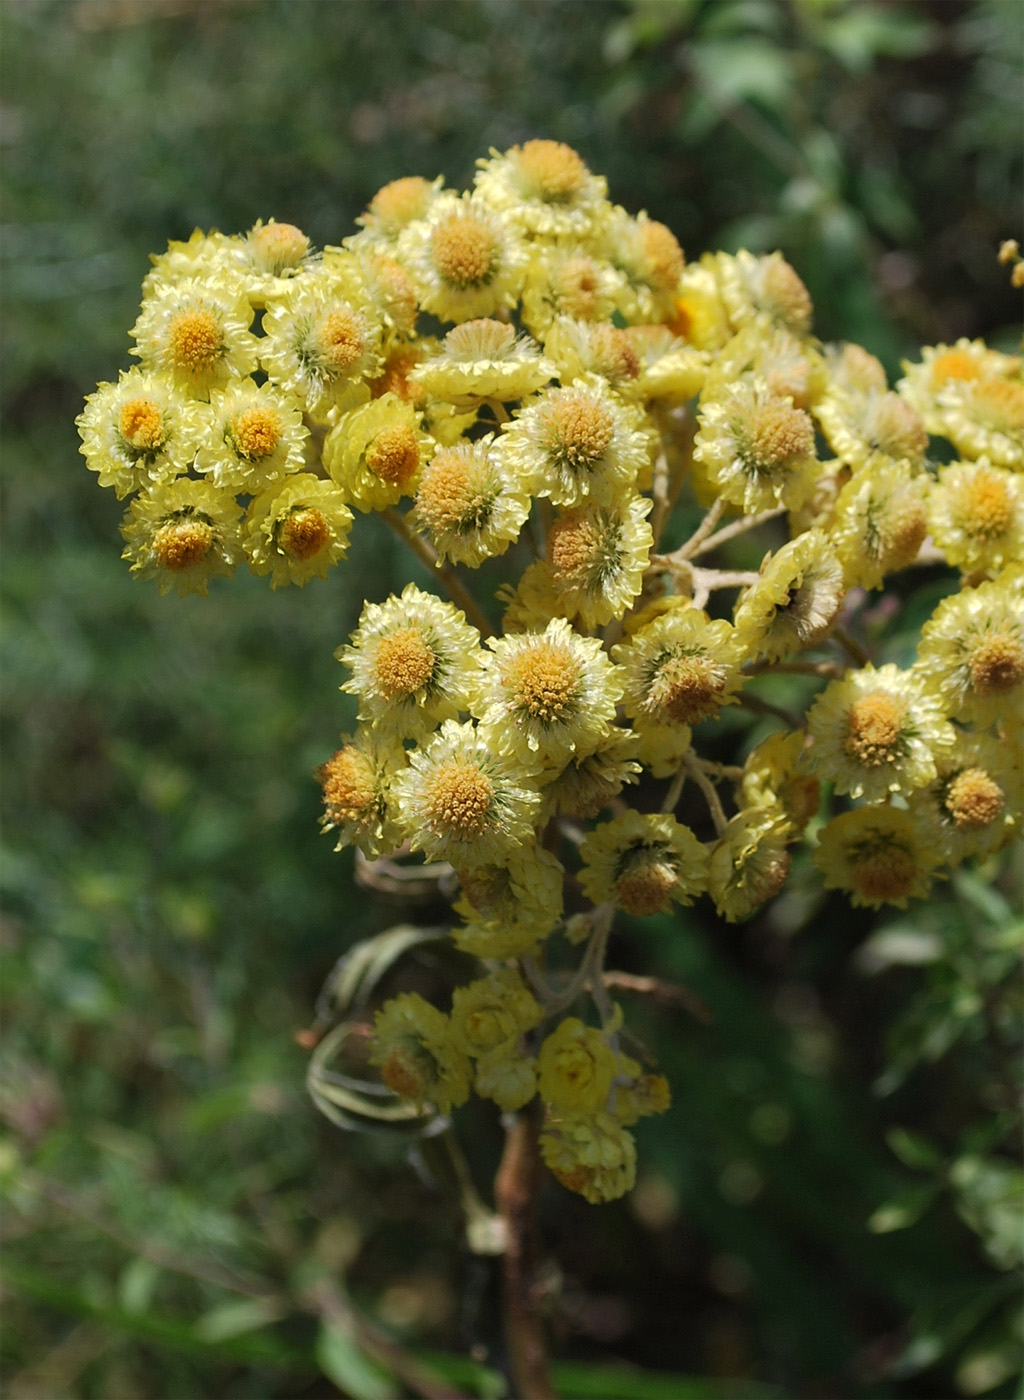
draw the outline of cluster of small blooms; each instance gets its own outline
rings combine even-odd
[[[942,870],[1005,845],[1024,822],[1024,387],[1021,360],[970,340],[926,349],[893,391],[878,360],[856,344],[824,345],[814,337],[809,292],[782,255],[708,254],[692,265],[664,225],[620,209],[574,150],[540,139],[483,160],[469,193],[412,176],[384,186],[343,245],[316,253],[299,229],[271,221],[237,237],[198,233],[154,260],[133,334],[140,364],[92,395],[78,421],[88,466],[131,503],[123,530],[133,571],[188,593],[244,560],[275,587],[323,576],[344,552],[354,512],[381,512],[455,601],[415,587],[365,607],[351,641],[336,652],[358,706],[358,729],[320,769],[325,827],[372,859],[404,848],[453,867],[460,885],[454,943],[483,961],[488,975],[454,991],[449,1014],[409,992],[379,1011],[372,1059],[394,1092],[448,1114],[474,1090],[509,1112],[541,1100],[541,1155],[559,1181],[594,1202],[623,1195],[635,1177],[633,1123],[668,1106],[668,1086],[622,1049],[622,1015],[604,991],[603,958],[614,911],[652,917],[707,895],[724,921],[744,920],[785,884],[795,843],[811,841],[826,884],[871,907],[923,895]],[[839,626],[841,610],[920,558],[946,563],[962,577],[925,626],[913,666],[871,665]],[[826,682],[807,713],[731,767],[702,757],[693,731],[735,704],[765,713],[757,679],[770,670],[819,675]],[[515,547],[528,559],[515,584],[503,586],[497,634],[459,574]],[[789,534],[750,574],[702,565],[725,541],[776,517]],[[558,931],[586,946],[575,974],[545,971],[545,942]],[[688,540],[658,553],[678,500],[704,511]],[[823,781],[849,809],[816,823]],[[700,794],[692,828],[675,817],[685,783]],[[945,437],[959,458],[936,469],[930,438]],[[589,989],[597,1026],[569,1014]],[[637,810],[620,795],[638,784]]]

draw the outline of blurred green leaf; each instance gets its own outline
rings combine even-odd
[[[289,1307],[286,1300],[274,1297],[245,1299],[223,1303],[207,1311],[194,1325],[197,1335],[210,1342],[216,1342],[257,1330],[278,1321],[287,1314]]]
[[[350,1333],[333,1323],[324,1322],[319,1329],[315,1348],[317,1360],[324,1374],[338,1386],[344,1394],[355,1400],[396,1400],[400,1392],[394,1380],[380,1366],[365,1355]]]

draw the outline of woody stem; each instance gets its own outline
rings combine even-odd
[[[536,1209],[542,1169],[538,1145],[540,1120],[529,1107],[518,1114],[508,1133],[495,1184],[496,1206],[507,1228],[502,1274],[502,1313],[513,1393],[522,1400],[556,1400],[551,1378],[543,1323],[536,1305]]]
[[[493,634],[493,628],[468,589],[450,567],[441,562],[436,552],[429,542],[414,533],[399,512],[392,506],[380,513],[386,522],[445,588],[454,602],[462,608],[467,618],[485,638]]]

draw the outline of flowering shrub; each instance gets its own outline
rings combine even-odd
[[[864,906],[905,905],[958,863],[993,852],[1017,835],[1024,817],[1024,385],[1021,360],[969,340],[924,349],[893,391],[878,360],[856,344],[824,345],[813,337],[810,295],[781,255],[707,254],[691,265],[667,227],[609,203],[604,182],[566,145],[538,139],[482,161],[471,193],[410,176],[382,188],[344,245],[315,252],[298,228],[270,221],[241,236],[197,233],[155,258],[133,334],[139,365],[93,393],[78,421],[87,466],[130,503],[122,530],[132,571],[165,591],[200,592],[244,562],[276,588],[323,577],[344,555],[355,513],[380,512],[448,597],[409,584],[400,596],[366,604],[354,635],[337,652],[360,724],[321,768],[325,829],[372,861],[409,851],[458,878],[454,945],[483,962],[484,975],[453,991],[449,1013],[408,991],[379,1009],[369,1056],[385,1084],[420,1120],[449,1113],[474,1091],[511,1113],[540,1101],[539,1154],[560,1183],[594,1203],[622,1196],[635,1180],[637,1119],[668,1107],[669,1088],[627,1036],[604,963],[615,910],[643,918],[708,897],[723,920],[742,921],[785,886],[794,845],[809,842],[825,884]],[[947,565],[961,576],[924,625],[914,665],[874,664],[855,631],[865,600],[892,574],[920,563]],[[735,764],[707,756],[708,728],[728,705],[781,724]],[[504,554],[524,566],[499,590],[500,627],[460,571]],[[805,715],[788,715],[761,692],[763,676],[794,671],[822,684]],[[772,521],[785,528],[756,571],[715,565],[729,542]],[[704,806],[693,827],[675,817],[686,783]],[[559,936],[582,950],[568,969]]]

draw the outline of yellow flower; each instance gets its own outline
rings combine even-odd
[[[328,434],[323,447],[323,463],[350,502],[363,512],[383,510],[415,492],[423,464],[433,446],[431,440],[420,428],[418,415],[413,405],[388,392],[342,416]]]
[[[811,646],[825,635],[836,617],[844,597],[842,568],[824,535],[819,530],[810,530],[798,536],[764,561],[759,582],[744,592],[737,603],[734,617],[737,639],[750,656],[774,661]]]
[[[559,238],[589,236],[606,212],[606,182],[603,177],[593,176],[577,152],[567,145],[553,140],[534,139],[501,154],[492,148],[489,159],[480,159],[474,183],[478,197],[488,206],[508,216],[528,234]]]
[[[638,368],[635,379],[623,386],[623,391],[649,402],[656,401],[660,407],[680,406],[701,392],[705,385],[707,373],[707,355],[684,343],[664,325],[641,325],[628,328],[622,333],[636,358]]]
[[[372,858],[394,850],[401,844],[401,836],[389,814],[388,799],[391,778],[394,772],[404,766],[405,756],[401,746],[384,744],[374,736],[363,731],[353,740],[344,743],[327,762],[317,768],[315,775],[323,791],[324,811],[319,822],[323,831],[337,830],[336,851],[353,843]]]
[[[249,329],[254,314],[239,278],[227,275],[159,284],[144,302],[131,334],[137,342],[131,353],[139,357],[143,369],[163,373],[177,388],[192,398],[208,399],[212,389],[223,387],[233,378],[243,378],[256,369],[258,342]]]
[[[923,628],[915,669],[951,718],[985,727],[1020,713],[1024,700],[1024,594],[1019,574],[1014,580],[1007,571],[998,579],[944,598]]]
[[[630,324],[667,320],[674,311],[685,261],[683,251],[673,233],[664,224],[649,218],[643,211],[635,218],[616,205],[610,212],[603,230],[603,244],[613,265],[625,274],[627,284],[620,295],[618,309]]]
[[[578,636],[563,618],[552,619],[543,633],[525,633],[487,640],[493,654],[484,657],[483,670],[471,711],[479,719],[481,737],[496,749],[508,748],[529,764],[539,758],[552,767],[565,764],[573,754],[591,752],[608,733],[622,689],[599,639]]]
[[[653,538],[647,519],[653,502],[647,497],[629,494],[610,506],[587,505],[564,512],[553,521],[547,536],[547,560],[541,566],[545,581],[558,601],[558,612],[577,619],[582,627],[592,629],[604,626],[614,618],[621,618],[641,592]]]
[[[366,603],[350,645],[339,648],[335,655],[353,673],[342,689],[359,697],[361,719],[396,737],[422,737],[442,721],[467,708],[480,663],[479,634],[466,623],[463,612],[409,583],[400,597],[391,597],[382,604]]]
[[[469,1097],[472,1069],[469,1057],[453,1042],[448,1018],[416,993],[406,993],[388,1001],[375,1017],[375,1034],[369,1061],[380,1068],[383,1081],[391,1090],[421,1105],[431,1102],[445,1115]]]
[[[904,363],[905,377],[896,388],[918,410],[928,431],[950,438],[961,455],[973,459],[985,455],[992,464],[1016,470],[1024,469],[1024,387],[1021,358],[989,349],[982,341],[962,338],[953,346],[924,347],[920,364]]]
[[[731,338],[733,331],[721,294],[713,255],[705,254],[698,263],[690,263],[683,269],[677,294],[670,314],[665,319],[671,330],[689,344],[705,352],[718,352]]]
[[[346,552],[353,518],[337,486],[310,473],[299,473],[267,488],[250,503],[244,527],[243,539],[251,570],[258,575],[270,575],[272,589],[291,583],[302,586],[314,577],[325,578],[328,571]]]
[[[572,1114],[591,1113],[604,1106],[617,1071],[616,1056],[600,1031],[584,1025],[577,1017],[566,1018],[543,1042],[538,1055],[539,1091],[545,1102],[558,1110]]]
[[[791,265],[777,252],[756,257],[741,249],[735,256],[722,253],[711,255],[709,260],[717,278],[720,294],[735,329],[754,323],[766,329],[779,325],[797,335],[804,335],[810,330],[813,308],[807,289]]]
[[[612,728],[591,753],[573,755],[561,770],[545,784],[543,791],[543,819],[560,814],[579,820],[597,816],[621,790],[626,783],[635,783],[642,767],[636,760],[639,746],[636,734],[630,729]]]
[[[496,399],[503,402],[520,399],[536,391],[555,377],[556,367],[541,354],[538,346],[527,337],[517,336],[512,326],[494,319],[479,319],[461,323],[448,332],[437,354],[419,364],[409,375],[425,392],[439,399],[462,406],[472,405],[486,399]]]
[[[723,499],[751,514],[783,505],[793,510],[811,493],[816,465],[813,422],[805,411],[794,407],[791,398],[775,396],[761,377],[751,376],[723,387],[716,398],[702,397],[699,415],[700,425],[694,445],[694,459],[701,465],[708,481]]]
[[[584,245],[576,243],[560,244],[548,247],[534,246],[528,265],[522,296],[522,320],[534,335],[544,338],[557,318],[565,317],[580,321],[602,323],[610,320],[625,284],[624,275],[609,262]]]
[[[786,845],[793,833],[792,825],[782,805],[755,805],[738,811],[709,851],[708,891],[720,916],[730,923],[745,919],[783,887],[790,869],[790,858]]]
[[[984,457],[973,463],[956,462],[939,470],[939,479],[929,496],[929,521],[933,538],[950,563],[969,575],[995,575],[1003,566],[1024,560],[1024,492],[1019,475],[993,466]]]
[[[443,177],[438,177],[432,182],[418,176],[408,176],[394,180],[384,185],[374,196],[365,212],[355,220],[364,230],[346,240],[346,246],[357,249],[383,247],[392,248],[403,229],[413,222],[424,218],[443,185]]]
[[[485,559],[503,554],[517,537],[530,512],[529,491],[503,470],[491,434],[472,442],[463,441],[437,451],[421,476],[411,521],[428,535],[441,557],[476,568]]]
[[[939,761],[937,779],[928,787],[914,793],[909,803],[912,816],[932,832],[932,847],[940,852],[944,861],[954,866],[970,856],[988,854],[1004,845],[1014,834],[1019,835],[1024,817],[1024,784],[1019,755],[1014,748],[986,733],[958,733],[955,749]]]
[[[935,779],[937,756],[952,746],[955,737],[938,698],[926,690],[918,671],[903,671],[892,663],[876,669],[872,664],[830,683],[814,702],[806,717],[812,743],[804,759],[817,775],[835,783],[837,793],[866,798],[869,802],[881,801],[891,793],[907,794]]]
[[[542,1018],[541,1008],[516,969],[504,968],[454,991],[452,1001],[451,1032],[454,1042],[470,1056],[477,1058],[517,1043],[522,1035],[539,1024]]]
[[[713,397],[726,385],[754,373],[765,382],[773,396],[790,398],[797,409],[811,409],[821,397],[827,384],[827,370],[822,356],[812,344],[781,326],[768,329],[762,324],[750,323],[735,334],[710,360],[705,391]]]
[[[908,567],[916,558],[927,533],[928,525],[925,500],[928,479],[924,475],[914,476],[906,464],[878,460],[854,475],[838,492],[828,533],[838,558],[843,566],[847,587],[879,588],[889,573]]]
[[[838,815],[823,830],[814,861],[823,874],[826,888],[846,890],[854,905],[878,908],[888,902],[905,909],[909,897],[923,898],[929,890],[937,863],[937,853],[931,848],[926,834],[907,810],[888,806],[866,806]]]
[[[113,486],[119,499],[136,490],[166,482],[189,470],[204,429],[200,406],[174,388],[172,380],[134,368],[120,373],[118,383],[99,383],[96,392],[85,399],[86,407],[76,420],[82,442],[80,449],[90,470],[97,471],[100,486]]]
[[[481,866],[458,872],[463,897],[453,907],[467,921],[464,926],[453,930],[453,938],[459,948],[476,956],[500,959],[532,952],[553,929],[562,916],[564,873],[561,863],[549,852],[538,846],[529,845],[510,851],[501,864]]]
[[[641,916],[668,912],[673,902],[688,905],[705,889],[707,877],[707,852],[690,830],[668,813],[650,814],[630,811],[593,829],[579,849],[583,865],[579,878],[586,897],[596,905],[613,899],[628,915]]]
[[[635,719],[638,731],[649,725],[666,726],[691,725],[717,715],[722,705],[736,703],[736,693],[744,679],[739,668],[744,655],[731,624],[723,620],[710,621],[703,611],[691,607],[662,613],[629,640],[613,648],[612,656],[623,670],[625,712]]]
[[[614,324],[561,316],[548,329],[545,339],[545,352],[557,368],[559,377],[566,386],[577,380],[588,382],[600,379],[618,393],[634,398],[639,396],[637,381],[640,370],[640,357],[627,329],[621,329]]]
[[[617,1118],[603,1110],[589,1115],[566,1112],[552,1112],[548,1116],[540,1136],[540,1151],[545,1164],[562,1185],[594,1204],[618,1199],[633,1188],[636,1171],[636,1152],[633,1137]]]
[[[526,253],[511,217],[495,210],[478,197],[444,192],[436,194],[424,216],[408,224],[399,236],[396,255],[413,280],[422,308],[444,321],[457,322],[494,315],[499,309],[514,307],[521,285]]]
[[[232,383],[225,390],[212,390],[209,407],[203,412],[205,432],[195,461],[195,469],[208,475],[215,485],[248,494],[257,494],[289,473],[301,471],[304,465],[304,449],[310,435],[302,422],[301,406],[269,385],[257,385],[249,378]]]
[[[907,462],[918,470],[923,464],[928,444],[928,437],[917,411],[896,392],[871,390],[861,394],[832,389],[812,410],[838,459],[857,471],[877,461],[884,472],[896,461]]]
[[[144,299],[148,299],[162,287],[183,281],[215,278],[218,274],[240,270],[244,262],[244,243],[239,237],[222,234],[214,229],[207,233],[196,227],[187,241],[170,240],[164,254],[150,254],[151,269],[143,280],[142,289]]]
[[[514,422],[507,425],[495,449],[504,472],[533,494],[550,498],[555,505],[578,506],[590,499],[606,506],[632,490],[639,474],[650,464],[649,440],[639,411],[615,398],[600,380],[543,391],[528,408],[520,409]]]
[[[801,833],[818,810],[820,797],[820,786],[817,779],[802,772],[799,765],[805,742],[805,732],[800,730],[791,732],[778,732],[771,735],[755,748],[746,759],[741,780],[741,806],[745,808],[758,807],[780,807],[796,835]]]
[[[232,495],[203,481],[179,478],[146,491],[133,500],[121,529],[127,543],[121,557],[132,562],[131,572],[142,578],[156,578],[161,594],[173,589],[180,594],[197,593],[206,596],[211,577],[232,575],[239,556],[238,518],[242,511]]]
[[[392,784],[398,801],[398,819],[414,850],[423,850],[428,860],[448,861],[459,870],[502,863],[514,849],[535,840],[534,821],[540,801],[535,775],[517,760],[493,752],[471,724],[447,720],[426,747],[410,751],[408,767]]]
[[[260,361],[272,383],[301,402],[312,417],[322,421],[332,407],[343,411],[371,397],[367,383],[382,370],[381,346],[382,326],[370,316],[357,284],[347,277],[320,275],[313,277],[293,279],[265,313],[263,320],[264,339],[260,342]]]

